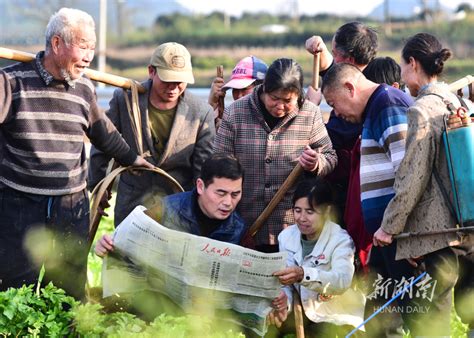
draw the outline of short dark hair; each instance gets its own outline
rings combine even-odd
[[[334,36],[335,47],[345,58],[352,57],[357,65],[367,65],[370,61],[374,59],[377,53],[378,45],[378,41],[377,34],[375,30],[359,22],[350,22],[341,26],[337,31]]]
[[[350,77],[352,77],[356,74],[363,75],[359,68],[352,64],[346,63],[338,63],[331,66],[325,74],[322,81],[321,92],[324,93],[328,89],[334,90],[339,84],[343,82]]]
[[[334,202],[334,194],[332,189],[329,183],[325,179],[319,178],[308,179],[301,181],[298,185],[294,193],[292,201],[294,206],[297,200],[301,198],[308,198],[308,202],[311,208],[314,209],[318,206],[328,205],[332,205]]]
[[[391,85],[396,82],[400,84],[401,78],[401,69],[397,62],[393,58],[389,57],[377,57],[371,61],[363,71],[363,73],[367,79],[379,84],[385,83],[386,84]]]
[[[300,65],[295,60],[286,58],[281,58],[274,61],[267,70],[263,84],[263,89],[265,93],[270,93],[279,90],[287,90],[293,92],[298,93],[298,105],[300,106],[303,104],[305,95],[303,84],[303,72]]]
[[[226,178],[232,180],[237,180],[241,178],[243,179],[244,174],[244,170],[242,166],[236,157],[230,154],[218,153],[214,154],[204,162],[201,168],[200,177],[203,181],[206,186],[213,183],[214,178]]]
[[[412,57],[421,64],[424,72],[429,76],[434,76],[442,73],[444,66],[444,62],[452,56],[451,50],[444,48],[435,36],[427,33],[418,33],[408,39],[402,51],[402,56],[405,62],[409,64],[409,58]]]

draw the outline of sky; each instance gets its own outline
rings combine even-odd
[[[255,12],[259,11],[280,12],[288,12],[291,5],[294,1],[298,1],[298,9],[301,15],[304,13],[310,15],[321,13],[361,15],[366,15],[370,13],[372,9],[383,2],[383,0],[338,0],[334,1],[322,0],[275,0],[271,1],[241,0],[225,0],[221,1],[209,0],[177,0],[182,4],[196,13],[209,13],[216,10],[222,11],[232,15],[238,16],[244,11]],[[440,0],[441,4],[449,8],[455,8],[461,3],[468,3],[474,7],[474,0]]]

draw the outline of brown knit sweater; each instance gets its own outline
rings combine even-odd
[[[98,109],[94,86],[88,78],[84,77],[77,80],[72,87],[65,82],[56,80],[43,68],[41,61],[45,52],[39,52],[35,61],[27,63],[18,63],[0,70],[0,188],[2,184],[23,192],[44,195],[63,195],[83,190],[86,186],[87,166],[84,138],[88,137],[94,145],[118,160],[123,165],[130,165],[136,160],[136,155],[130,148],[107,117]]]

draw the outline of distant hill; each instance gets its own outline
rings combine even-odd
[[[389,10],[391,18],[406,19],[411,18],[417,16],[421,11],[421,0],[389,0]],[[381,1],[381,3],[373,9],[373,10],[368,16],[373,19],[380,20],[380,21],[384,19],[384,1]],[[428,9],[433,11],[437,9],[439,1],[433,0],[428,0],[426,1]],[[439,5],[442,11],[450,11],[450,9],[442,5]]]
[[[127,10],[131,14],[133,23],[137,27],[150,27],[154,22],[159,15],[174,13],[178,12],[184,14],[191,14],[189,10],[180,4],[175,0],[162,0],[158,1],[154,0],[128,0],[124,2],[127,6]]]
[[[38,0],[34,2],[36,6],[32,8],[32,1],[24,0],[0,0],[0,44],[43,44],[45,28],[50,16],[62,6],[81,9],[93,16],[97,25],[99,16],[99,0],[69,0],[65,1],[57,0]],[[179,4],[176,0],[127,0],[125,1],[108,1],[107,6],[107,11],[108,29],[115,32],[119,30],[127,31],[127,26],[138,27],[151,27],[153,23],[159,15],[177,12],[184,13],[190,13],[188,9]]]

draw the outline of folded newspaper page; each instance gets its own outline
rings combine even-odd
[[[186,312],[192,311],[195,303],[195,295],[202,295],[204,290],[208,301],[217,309],[229,310],[229,320],[236,321],[263,336],[266,331],[266,316],[271,310],[271,300],[280,294],[281,287],[277,278],[272,273],[285,267],[286,253],[265,254],[236,245],[169,229],[161,225],[145,214],[145,207],[138,205],[117,228],[114,234],[114,253],[104,260],[103,273],[103,296],[107,297],[116,294],[136,292],[142,290],[152,290],[166,295]]]

